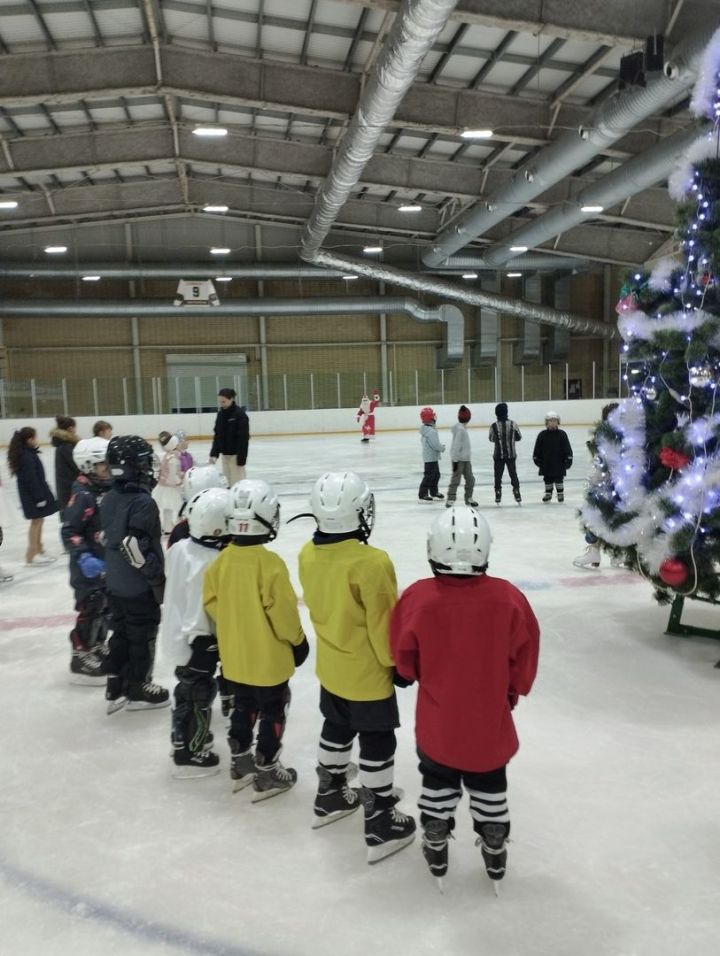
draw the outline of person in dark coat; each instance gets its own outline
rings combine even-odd
[[[58,505],[46,480],[43,466],[41,461],[36,430],[28,426],[15,431],[10,442],[7,456],[10,473],[16,476],[19,497],[24,515],[30,521],[26,565],[45,565],[55,561],[56,557],[46,554],[42,542],[42,529],[44,518],[56,513],[58,509]]]
[[[76,420],[66,416],[56,416],[57,427],[50,432],[51,443],[55,449],[55,491],[60,510],[60,518],[62,522],[64,515],[64,509],[70,498],[72,486],[79,474],[79,470],[73,459],[73,449],[80,439],[76,432]]]
[[[542,501],[547,502],[551,501],[554,484],[558,502],[564,502],[564,476],[572,465],[573,459],[573,452],[566,432],[559,428],[561,418],[557,412],[549,411],[545,417],[546,429],[538,434],[533,451],[533,460],[545,482],[545,488]]]
[[[235,402],[236,392],[230,388],[221,388],[218,394],[219,409],[214,426],[214,438],[209,458],[210,463],[216,462],[218,457],[222,454],[222,469],[230,487],[245,477],[245,467],[248,451],[249,437],[249,420],[244,406],[238,406]]]

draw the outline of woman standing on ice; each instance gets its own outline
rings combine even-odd
[[[43,466],[41,461],[36,430],[28,426],[15,431],[10,441],[7,456],[10,473],[16,476],[18,492],[24,516],[30,523],[26,561],[26,565],[43,565],[53,563],[57,558],[46,554],[42,541],[42,529],[44,518],[56,513],[58,509],[58,505],[47,483]]]

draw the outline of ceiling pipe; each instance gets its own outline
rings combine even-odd
[[[357,183],[366,164],[372,156],[382,134],[418,73],[424,59],[447,22],[459,0],[404,0],[374,68],[361,95],[354,115],[336,153],[329,173],[317,194],[314,206],[301,238],[301,259],[313,261],[339,212]]]
[[[527,257],[513,258],[515,254],[510,251],[510,246],[523,246],[533,248],[550,239],[599,214],[581,212],[582,206],[599,206],[606,209],[664,180],[671,172],[679,157],[712,129],[711,123],[702,123],[681,131],[664,139],[643,153],[638,155],[581,191],[570,200],[541,215],[527,225],[517,230],[483,252],[483,260],[492,268],[500,268],[511,259],[521,269]]]
[[[420,271],[427,273],[459,272],[471,270],[496,273],[500,268],[515,271],[528,272],[562,270],[587,270],[593,263],[586,258],[538,253],[514,257],[500,267],[489,264],[485,255],[471,256],[454,255],[448,258],[442,265],[432,269],[425,269]],[[0,266],[0,277],[3,270]]]
[[[603,150],[623,137],[643,120],[672,103],[693,84],[697,76],[709,38],[720,22],[720,15],[715,17],[713,23],[704,23],[700,29],[674,48],[660,76],[650,79],[646,88],[638,87],[618,94],[597,108],[579,128],[565,133],[525,163],[499,192],[488,200],[477,203],[441,232],[421,259],[426,266],[434,267],[500,222],[506,219],[550,187],[586,164]]]
[[[564,311],[552,309],[526,301],[463,287],[440,280],[409,274],[389,266],[371,263],[322,251],[317,254],[315,261],[333,268],[339,268],[396,285],[435,295],[445,299],[452,299],[473,305],[489,308],[505,314],[579,333],[609,339],[614,339],[618,333],[614,324],[605,324]],[[3,305],[0,300],[0,316]]]
[[[167,316],[202,319],[219,316],[231,317],[292,315],[307,316],[316,315],[404,313],[416,321],[425,323],[440,322],[445,326],[445,347],[448,363],[456,364],[463,360],[464,348],[464,321],[461,309],[451,304],[426,306],[412,298],[400,296],[377,297],[277,298],[242,299],[228,300],[215,307],[174,306],[170,303],[142,300],[120,302],[113,300],[0,300],[0,317],[106,317],[134,317]]]

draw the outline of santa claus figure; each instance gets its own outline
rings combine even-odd
[[[381,402],[380,394],[376,389],[370,399],[365,393],[361,401],[357,414],[356,421],[361,424],[361,442],[368,443],[375,434],[375,417],[374,413],[375,409]]]

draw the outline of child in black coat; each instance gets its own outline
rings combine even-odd
[[[564,502],[564,476],[572,465],[573,457],[572,449],[566,432],[560,428],[560,417],[557,412],[549,411],[545,417],[546,429],[538,434],[533,451],[533,460],[545,482],[545,488],[542,501],[548,503],[552,498],[554,484],[558,502]]]

